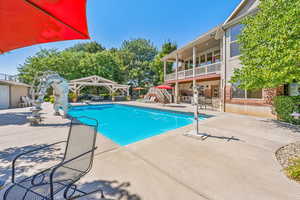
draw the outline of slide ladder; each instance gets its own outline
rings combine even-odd
[[[163,89],[158,89],[160,88],[151,87],[153,88],[150,88],[148,92],[145,96],[145,99],[149,99],[153,96],[156,97],[156,100],[161,103],[165,104],[167,103],[171,103],[172,99],[172,97],[167,90]]]

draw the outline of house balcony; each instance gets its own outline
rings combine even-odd
[[[195,76],[193,76],[193,69],[190,69],[182,71],[178,71],[178,80],[193,78],[204,75],[216,74],[220,74],[221,72],[221,63],[223,62],[216,62],[216,63],[204,65],[200,66],[195,68]],[[165,81],[171,81],[176,80],[176,73],[170,73],[172,74],[167,74],[165,77]]]

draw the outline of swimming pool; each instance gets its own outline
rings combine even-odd
[[[191,115],[167,111],[131,106],[116,104],[105,104],[101,105],[97,105],[79,106],[74,107],[69,111],[69,115],[75,118],[81,116],[88,116],[97,119],[99,122],[98,132],[109,138],[113,141],[122,146],[124,146],[150,137],[164,133],[170,130],[185,126],[193,123],[193,116]],[[205,119],[202,116],[201,119]]]

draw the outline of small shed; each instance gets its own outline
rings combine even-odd
[[[3,109],[14,108],[18,107],[21,97],[22,96],[28,96],[30,87],[30,85],[29,85],[11,80],[0,80],[0,109]]]

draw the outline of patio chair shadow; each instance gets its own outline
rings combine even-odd
[[[20,158],[20,159],[16,164],[16,179],[25,178],[25,174],[30,173],[32,169],[39,165],[47,163],[52,161],[53,162],[58,161],[62,158],[63,154],[61,150],[62,146],[55,146],[43,149],[38,152],[31,153],[26,156]],[[7,184],[11,182],[12,164],[13,159],[18,155],[22,153],[46,146],[48,144],[44,144],[40,145],[31,145],[20,147],[11,147],[0,151],[0,180]]]
[[[130,182],[120,182],[116,180],[108,181],[110,180],[96,180],[94,181],[81,184],[78,185],[80,190],[86,191],[90,191],[95,189],[98,188],[103,190],[105,195],[108,199],[119,200],[143,200],[140,196],[136,194],[132,194],[128,189],[131,185]],[[96,195],[92,195],[86,198],[82,198],[82,200],[84,199],[93,200],[99,200]]]
[[[17,113],[6,113],[0,114],[0,126],[13,125],[23,125],[27,123],[28,123],[27,117],[32,113],[30,112],[19,112]]]

